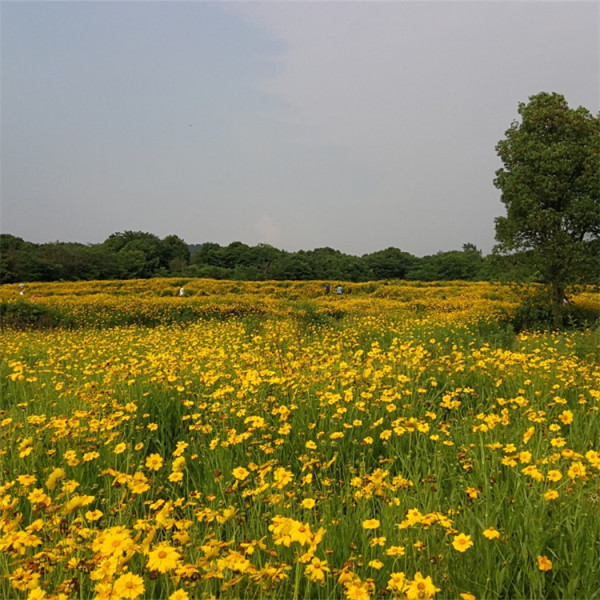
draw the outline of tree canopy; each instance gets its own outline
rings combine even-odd
[[[563,302],[565,285],[582,281],[598,280],[600,263],[600,116],[595,117],[585,108],[570,109],[563,95],[543,92],[529,98],[528,104],[520,103],[517,110],[522,120],[513,122],[496,149],[504,165],[496,173],[494,183],[501,191],[501,200],[506,208],[506,216],[496,218],[496,253],[509,257],[517,252],[519,262],[528,264],[539,272],[540,278],[549,286],[555,305]]]
[[[154,234],[137,231],[126,231],[112,234],[103,243],[95,245],[59,242],[36,244],[8,234],[0,234],[0,283],[35,281],[145,278],[159,276],[178,276],[241,280],[296,280],[363,281],[393,279],[422,280],[428,281],[461,279],[470,281],[496,277],[490,262],[473,244],[465,244],[462,251],[450,251],[420,258],[394,247],[361,256],[349,255],[329,247],[288,252],[266,244],[251,246],[238,241],[223,246],[212,242],[196,245],[188,245],[174,234],[161,239]]]

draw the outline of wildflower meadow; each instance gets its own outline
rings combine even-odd
[[[563,331],[516,330],[510,318],[528,290],[489,283],[435,283],[381,282],[344,285],[344,294],[325,294],[321,282],[254,282],[156,279],[141,281],[28,284],[22,297],[16,284],[0,286],[4,315],[0,370],[0,597],[26,600],[92,598],[99,600],[251,598],[329,599],[520,598],[600,598],[600,373],[597,332],[592,323]],[[589,310],[599,309],[597,289],[574,291],[571,302]]]

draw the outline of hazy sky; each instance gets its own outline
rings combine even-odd
[[[572,107],[583,105],[596,114],[600,108],[599,2],[453,2],[449,1],[275,2],[2,2],[1,7],[1,230],[34,242],[58,241],[100,242],[117,230],[143,230],[160,235],[177,234],[189,243],[241,241],[251,245],[264,242],[289,251],[327,246],[357,255],[394,246],[417,255],[459,248],[471,241],[487,253],[494,243],[494,217],[505,213],[492,179],[500,164],[494,148],[517,115],[517,105],[540,91],[562,93]]]

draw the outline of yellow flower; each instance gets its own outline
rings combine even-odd
[[[401,546],[390,546],[386,551],[386,555],[391,556],[404,556],[405,552],[405,547]]]
[[[325,583],[325,573],[331,571],[327,566],[327,562],[315,557],[311,561],[311,563],[306,566],[305,570],[305,574],[311,581],[316,582]]]
[[[275,469],[273,476],[275,485],[278,489],[282,489],[284,487],[293,480],[294,476],[292,472],[282,467]]]
[[[460,594],[460,597],[464,600],[476,600],[476,598],[472,593],[468,592],[464,592]]]
[[[423,515],[418,509],[414,508],[407,510],[406,521],[410,526],[423,522]]]
[[[128,573],[121,576],[115,581],[114,588],[114,592],[121,598],[127,600],[134,600],[142,595],[145,591],[143,578],[132,573]]]
[[[115,593],[113,583],[99,583],[94,586],[95,595],[94,600],[120,600],[120,597]]]
[[[340,573],[338,579],[338,584],[345,585],[351,583],[355,580],[357,576],[353,572],[349,571],[346,566]]]
[[[581,478],[586,479],[586,468],[584,464],[578,461],[572,464],[567,473],[568,477],[573,480],[577,478]]]
[[[560,471],[556,470],[550,470],[548,473],[547,477],[548,481],[555,482],[559,481],[562,477],[562,475]]]
[[[384,565],[385,564],[381,561],[377,559],[373,559],[375,560],[371,560],[368,564],[368,566],[377,570],[380,570]]]
[[[19,445],[19,458],[23,458],[29,455],[33,450],[33,437],[28,437],[23,440]]]
[[[406,585],[406,578],[404,572],[393,572],[391,574],[386,587],[396,595],[402,593]]]
[[[297,542],[302,545],[311,544],[315,544],[315,540],[313,540],[313,534],[308,523],[304,524],[298,521],[278,515],[272,517],[272,523],[268,528],[273,533],[275,545],[283,545],[288,548],[292,542]]]
[[[554,490],[548,490],[544,495],[545,500],[553,500],[559,497],[559,495],[558,491]]]
[[[483,531],[484,538],[485,537],[490,540],[495,539],[500,537],[500,533],[493,527],[490,527]]]
[[[12,587],[20,591],[32,590],[39,587],[40,574],[18,567],[9,577]]]
[[[468,487],[465,491],[466,491],[466,493],[470,499],[475,499],[477,498],[479,493],[477,489],[470,487]]]
[[[381,537],[377,537],[372,539],[370,543],[371,548],[372,547],[381,546],[385,546],[387,539],[387,538],[383,536]]]
[[[236,467],[232,472],[233,476],[237,479],[239,480],[243,480],[247,478],[250,472],[243,467]]]
[[[174,592],[169,596],[169,600],[186,600],[190,599],[188,594],[185,590],[179,589]]]
[[[102,556],[108,557],[116,554],[120,556],[131,549],[134,544],[127,529],[121,526],[116,526],[109,529],[102,531],[94,544],[94,549],[98,551]]]
[[[363,582],[357,578],[352,581],[346,584],[345,591],[346,598],[349,600],[369,600],[371,596],[370,589],[368,582]]]
[[[363,520],[362,527],[366,530],[372,530],[378,528],[380,525],[380,521],[376,519],[369,519],[364,521]]]
[[[410,582],[404,592],[405,596],[407,600],[422,600],[430,598],[440,591],[440,588],[435,587],[430,576],[424,578],[420,572],[416,572],[414,580]]]
[[[123,453],[126,449],[127,448],[127,444],[122,442],[116,445],[113,451],[115,454],[119,454]]]
[[[230,506],[225,509],[224,508],[221,514],[216,514],[216,519],[218,523],[223,524],[229,520],[237,515],[237,510],[234,506]]]
[[[313,538],[313,534],[308,523],[303,524],[294,520],[292,524],[291,537],[291,541],[300,543],[301,545],[310,544]]]
[[[69,494],[74,492],[80,485],[79,482],[72,480],[67,480],[62,486],[62,491]]]
[[[66,474],[63,468],[55,468],[51,473],[48,478],[46,482],[46,486],[48,490],[55,490],[57,483],[60,479],[64,478]]]
[[[45,494],[41,488],[34,488],[27,496],[28,500],[34,505],[41,504],[50,505],[51,501],[50,497]]]
[[[27,597],[27,600],[42,600],[47,597],[46,596],[46,592],[39,587],[34,587],[29,593]]]
[[[469,549],[469,548],[473,546],[473,542],[471,541],[471,537],[462,533],[458,534],[460,535],[455,536],[452,542],[453,547],[458,551],[462,553]]]
[[[17,482],[24,487],[29,487],[34,484],[36,483],[37,479],[35,476],[31,475],[21,475],[17,477]]]
[[[306,498],[301,502],[301,506],[306,509],[313,509],[316,503],[314,499],[310,498]]]
[[[526,464],[530,463],[532,458],[532,453],[528,451],[522,451],[524,452],[520,452],[518,456],[521,463]]]
[[[552,569],[552,562],[548,557],[544,555],[544,556],[539,555],[537,558],[538,566],[539,570],[544,572]]]
[[[185,457],[181,456],[174,459],[172,466],[172,471],[175,472],[182,472],[185,466],[186,462],[186,461]]]
[[[564,410],[558,417],[561,422],[566,425],[572,423],[573,421],[573,413],[569,410]]]
[[[180,559],[180,555],[173,547],[166,543],[160,543],[155,548],[155,549],[148,553],[148,559],[147,568],[152,571],[157,571],[161,573],[165,573],[176,568],[178,565]]]
[[[181,456],[189,445],[187,442],[183,441],[178,441],[176,445],[176,448],[172,455],[174,456],[172,457],[177,457]]]
[[[146,459],[145,464],[146,468],[151,470],[158,471],[163,465],[163,459],[160,454],[154,453],[149,455]]]
[[[529,427],[523,436],[523,443],[526,444],[528,443],[535,432],[535,427],[531,426],[533,427]],[[474,596],[473,599],[474,600]]]

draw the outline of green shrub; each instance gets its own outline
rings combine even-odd
[[[332,308],[323,310],[319,309],[316,303],[309,301],[299,301],[292,304],[296,321],[302,326],[310,328],[318,328],[324,326],[331,326],[336,322],[342,320],[345,316],[345,312],[336,308]]]
[[[41,329],[59,327],[71,327],[74,323],[73,318],[57,309],[40,304],[33,303],[25,300],[20,299],[14,302],[0,302],[0,326],[4,327],[23,328],[39,328]]]
[[[580,329],[595,325],[600,320],[600,311],[571,304],[555,307],[547,296],[535,296],[522,302],[514,313],[511,323],[516,333],[525,330],[535,330],[548,331],[557,328],[557,321],[562,323],[562,328],[569,329]],[[558,309],[558,321],[556,312]]]

